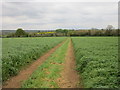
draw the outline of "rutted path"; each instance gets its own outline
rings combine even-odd
[[[63,69],[60,74],[61,76],[54,81],[58,84],[59,89],[60,88],[80,88],[78,84],[79,84],[79,74],[78,76],[76,69],[75,71],[76,65],[73,46],[72,44],[72,41],[69,37],[69,42],[68,47],[66,47],[67,52],[65,58],[65,62],[62,64],[61,64],[63,67]],[[5,86],[2,87],[5,88],[20,88],[24,80],[27,80],[34,71],[52,54],[56,51],[56,49],[63,45],[65,41],[63,41],[63,42],[59,44],[46,53],[37,60],[34,62],[24,70],[20,71],[20,72],[17,76],[13,77],[9,80],[7,81]]]
[[[79,82],[79,75],[78,75],[76,70],[75,69],[76,64],[75,66],[75,60],[73,48],[72,41],[70,40],[67,52],[64,65],[64,69],[61,73],[61,77],[60,78],[59,77],[57,81],[60,88],[75,88],[79,87],[77,86]]]
[[[16,76],[12,77],[11,79],[7,81],[3,87],[4,88],[20,88],[23,81],[27,79],[38,67],[39,66],[51,55],[54,51],[62,45],[65,41],[63,41],[63,42],[59,44],[50,50],[42,56],[28,67],[24,70],[20,71],[20,73]]]

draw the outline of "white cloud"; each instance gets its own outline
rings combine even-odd
[[[109,24],[110,24],[117,28],[118,22],[117,24],[118,19],[117,15],[118,15],[117,9],[118,7],[117,2],[36,2],[13,2],[4,2],[3,5],[3,29],[15,29],[19,27],[23,27],[25,29],[47,29],[66,28],[90,28],[94,27],[99,28],[104,28]]]

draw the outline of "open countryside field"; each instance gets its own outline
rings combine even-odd
[[[3,83],[3,88],[117,88],[119,87],[118,80],[118,37],[41,37],[37,38],[3,38],[3,52],[2,63]]]
[[[66,38],[12,38],[6,39],[7,38],[3,39],[3,48],[2,52],[3,52],[2,62],[3,68],[3,73],[2,71],[3,75],[3,81],[7,80],[10,76],[13,76],[17,74],[21,68],[23,66],[24,66],[40,57],[40,56],[46,52],[50,49],[57,45],[57,44],[61,42]]]
[[[83,37],[79,38],[72,38],[74,46],[75,55],[77,64],[77,70],[80,74],[82,78],[84,86],[87,88],[92,88],[90,87],[99,88],[117,88],[118,86],[118,38],[116,37],[96,37],[98,38],[92,37]]]

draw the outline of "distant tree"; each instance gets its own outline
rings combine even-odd
[[[66,29],[64,29],[63,32],[66,37],[69,31]]]
[[[15,36],[20,37],[27,36],[27,34],[22,28],[18,28],[16,32],[15,31]]]
[[[99,30],[96,28],[91,28],[91,30]]]
[[[108,25],[106,29],[109,30],[111,30],[115,28],[111,25]]]
[[[111,36],[112,34],[112,30],[115,28],[111,25],[108,25],[106,28],[105,36],[106,35],[107,36]]]
[[[8,37],[15,37],[15,33],[11,33],[6,36]]]
[[[58,33],[62,33],[64,31],[61,29],[57,29],[56,32]]]
[[[88,30],[88,35],[91,36],[91,30]]]
[[[42,31],[38,31],[38,33],[40,32]]]
[[[64,35],[65,36],[67,36],[69,31],[70,30],[64,29],[58,29],[57,28],[56,33],[60,33]]]

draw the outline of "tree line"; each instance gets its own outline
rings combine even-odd
[[[4,37],[58,37],[62,36],[60,37],[65,36],[119,36],[120,34],[120,30],[118,29],[98,29],[84,30],[74,30],[62,29],[58,29],[52,32],[51,30],[52,33],[46,33],[48,32],[40,33],[40,31],[36,32],[38,33],[34,32],[30,33],[26,32],[21,28],[20,28],[18,29],[17,29],[15,33],[11,33]]]

